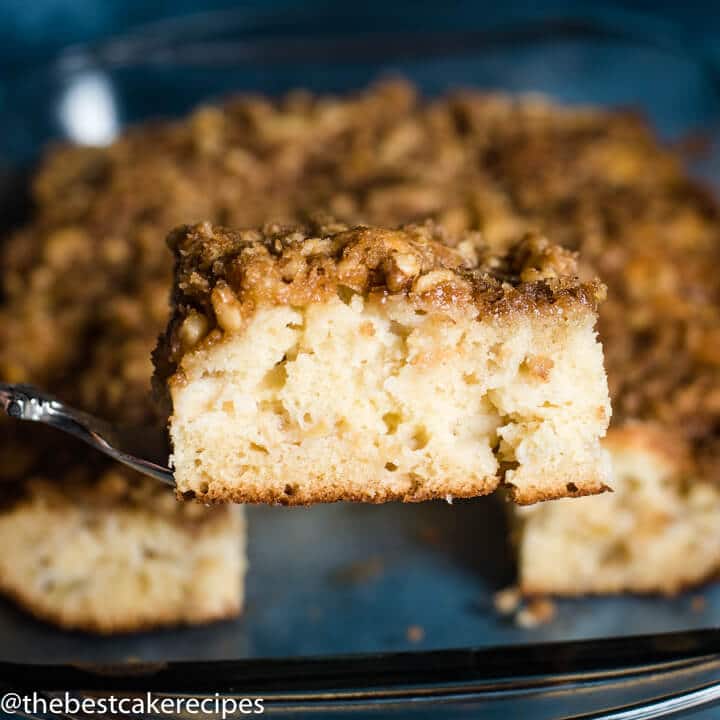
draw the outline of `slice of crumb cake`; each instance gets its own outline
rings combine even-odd
[[[607,463],[599,441],[609,422],[610,409],[601,348],[595,333],[596,308],[605,291],[598,282],[579,283],[574,256],[531,235],[501,254],[491,253],[472,232],[454,242],[433,225],[388,229],[337,225],[232,231],[205,223],[175,230],[168,239],[176,258],[173,316],[155,355],[159,385],[166,386],[171,404],[170,431],[178,493],[207,502],[260,502],[298,504],[344,500],[373,502],[478,496],[492,492],[504,481],[517,503],[597,493],[607,489]]]

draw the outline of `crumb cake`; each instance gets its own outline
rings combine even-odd
[[[671,594],[698,583],[715,574],[720,566],[720,496],[712,484],[690,474],[692,465],[688,447],[679,442],[676,434],[648,424],[638,423],[611,430],[604,444],[612,456],[615,490],[591,503],[580,497],[571,507],[562,499],[545,508],[526,508],[518,512],[521,525],[519,553],[521,588],[527,595],[547,594],[572,595],[629,591]]]
[[[66,471],[61,485],[52,477],[30,476],[25,482],[21,496],[0,506],[0,542],[5,550],[0,557],[0,589],[40,619],[51,621],[64,628],[106,634],[141,630],[159,626],[200,623],[237,616],[242,606],[245,569],[245,529],[243,507],[204,508],[176,502],[172,494],[119,467],[99,470],[97,476],[88,477],[90,469],[77,466]]]
[[[97,414],[133,422],[161,422],[149,398],[150,354],[166,321],[172,262],[163,238],[170,227],[203,219],[234,227],[260,226],[270,218],[293,224],[325,211],[344,223],[389,226],[434,219],[453,234],[479,230],[485,243],[501,252],[531,229],[580,254],[582,278],[600,276],[610,289],[598,313],[613,410],[607,448],[619,467],[627,467],[612,438],[629,426],[633,454],[646,453],[633,471],[616,472],[615,494],[545,503],[534,527],[533,512],[523,511],[522,527],[536,538],[550,531],[543,519],[551,510],[574,543],[573,550],[596,558],[596,573],[574,584],[576,592],[638,589],[622,552],[607,553],[602,563],[594,549],[602,533],[584,534],[583,508],[608,506],[622,511],[628,539],[642,535],[648,548],[678,534],[694,542],[693,581],[683,563],[646,551],[644,590],[669,590],[706,579],[720,570],[720,553],[708,538],[720,535],[720,525],[691,510],[690,496],[711,515],[720,504],[720,275],[714,272],[720,253],[720,215],[716,200],[686,173],[681,155],[662,146],[643,118],[632,112],[560,106],[539,97],[518,97],[463,91],[424,103],[408,84],[393,81],[344,98],[293,92],[282,98],[236,97],[221,106],[203,107],[182,120],[135,126],[106,148],[55,147],[46,155],[33,182],[35,212],[31,222],[9,237],[0,248],[0,375],[4,380],[36,383]],[[645,495],[634,493],[635,473],[663,466],[664,513],[653,513],[655,533],[646,533]],[[544,592],[573,587],[574,566],[548,535],[553,571],[541,588],[534,573],[531,586]],[[24,444],[28,425],[9,453],[13,467],[27,467],[50,439]],[[642,428],[662,433],[676,452],[662,454],[662,463],[640,437]],[[522,569],[531,559],[520,539]],[[655,476],[642,476],[643,487],[651,487]]]
[[[261,230],[228,230],[205,223],[175,230],[167,239],[175,255],[174,312],[156,357],[171,397],[170,433],[178,494],[205,502],[260,502],[298,504],[344,500],[375,502],[476,496],[493,492],[502,481],[518,504],[607,490],[607,464],[599,443],[611,417],[606,380],[595,330],[596,310],[605,288],[598,282],[578,282],[574,256],[532,235],[500,254],[492,253],[473,232],[452,240],[433,224],[393,229],[332,225],[328,228],[267,225]]]
[[[155,481],[88,451],[83,444],[45,426],[12,421],[3,414],[0,418],[0,542],[4,548],[0,561],[0,591],[38,618],[68,629],[104,634],[133,632],[163,626],[201,623],[234,617],[242,610],[244,595],[246,530],[243,507],[232,506],[209,508],[176,502],[172,493]]]
[[[574,594],[629,591],[673,593],[713,577],[720,571],[720,432],[720,281],[715,269],[720,258],[720,209],[711,193],[688,176],[677,154],[661,146],[637,117],[610,113],[579,114],[547,105],[524,115],[509,108],[503,129],[497,133],[492,165],[497,179],[514,203],[514,215],[529,219],[563,245],[578,251],[586,272],[599,275],[608,286],[608,300],[600,307],[598,328],[604,348],[614,416],[605,444],[612,459],[615,494],[571,505],[565,501],[521,513],[518,533],[520,582],[524,592]],[[469,104],[472,116],[482,118],[482,102],[476,97]]]

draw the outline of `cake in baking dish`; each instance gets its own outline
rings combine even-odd
[[[518,531],[522,585],[533,592],[674,591],[714,576],[720,568],[720,517],[720,276],[716,271],[720,249],[720,212],[714,196],[689,176],[679,153],[662,145],[644,119],[633,112],[561,106],[545,99],[466,91],[425,102],[406,83],[385,83],[344,98],[293,92],[282,98],[237,97],[218,107],[202,107],[183,120],[135,126],[106,148],[57,147],[47,154],[33,184],[36,211],[31,221],[1,246],[0,375],[4,380],[35,383],[101,416],[136,423],[163,421],[149,399],[150,353],[166,320],[173,261],[164,241],[168,228],[204,219],[234,227],[260,226],[270,218],[293,224],[325,211],[346,224],[392,227],[433,218],[454,237],[473,230],[499,254],[533,230],[580,254],[580,277],[600,277],[608,287],[608,299],[599,306],[599,326],[614,413],[606,444],[614,468],[614,494],[539,504],[523,511]],[[46,441],[23,444],[18,438],[1,463],[13,485],[34,474],[32,459],[48,452]],[[609,521],[587,523],[597,512]],[[541,559],[532,546],[547,548]]]

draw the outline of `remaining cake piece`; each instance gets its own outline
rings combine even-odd
[[[519,552],[520,586],[529,593],[575,594],[632,591],[671,593],[717,576],[720,571],[720,273],[720,205],[709,190],[690,176],[677,152],[663,146],[642,118],[625,113],[569,109],[534,100],[495,104],[494,114],[485,98],[471,94],[459,103],[458,118],[478,141],[491,137],[492,152],[484,155],[511,216],[504,222],[537,227],[564,246],[578,251],[586,273],[599,275],[608,286],[608,300],[600,307],[598,329],[603,344],[614,415],[605,445],[611,456],[614,494],[575,502],[560,501],[520,512]]]
[[[0,589],[38,617],[49,620],[65,628],[106,633],[134,631],[164,625],[205,622],[236,616],[242,607],[245,569],[245,525],[242,507],[217,507],[209,510],[198,505],[180,504],[154,481],[120,468],[108,469],[102,474],[83,466],[68,470],[61,478],[30,477],[24,484],[21,496],[0,506]]]
[[[647,423],[634,423],[610,430],[604,444],[611,454],[614,477],[614,492],[598,498],[581,498],[571,504],[563,500],[518,510],[520,549],[519,557],[521,589],[528,594],[579,595],[589,593],[609,593],[625,591],[674,593],[716,574],[720,567],[720,490],[716,483],[693,474],[691,450],[673,434]]]
[[[338,225],[234,231],[205,224],[177,229],[168,239],[176,257],[174,315],[156,354],[157,379],[168,388],[172,406],[170,429],[178,493],[207,502],[262,502],[294,504],[348,500],[373,502],[478,496],[491,492],[503,481],[518,503],[603,492],[607,487],[607,463],[599,441],[609,422],[610,410],[601,349],[595,334],[596,307],[605,289],[597,282],[579,283],[574,256],[531,235],[500,255],[490,253],[472,232],[454,241],[434,225],[409,226],[396,230]]]

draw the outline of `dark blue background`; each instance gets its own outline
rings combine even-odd
[[[17,72],[24,66],[46,59],[68,44],[91,41],[124,31],[137,25],[169,17],[225,8],[245,8],[249,24],[260,18],[270,16],[278,17],[301,10],[313,18],[318,31],[334,31],[342,20],[337,17],[346,3],[298,0],[137,0],[0,0],[0,66],[3,72]],[[616,16],[623,15],[634,23],[643,15],[649,16],[647,22],[655,31],[684,33],[692,43],[720,56],[720,4],[714,0],[677,2],[642,0],[585,3],[560,0],[502,2],[449,0],[442,2],[396,2],[361,0],[352,10],[356,24],[360,15],[366,28],[392,26],[400,18],[403,24],[413,24],[420,28],[465,25],[479,26],[504,20],[548,14],[559,15],[596,14]],[[336,18],[331,20],[324,17],[330,9]]]

